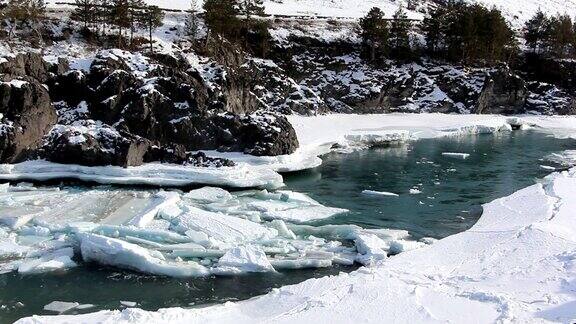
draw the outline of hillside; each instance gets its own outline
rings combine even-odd
[[[379,7],[390,17],[399,6],[406,7],[408,0],[340,0],[265,0],[264,2],[267,14],[274,15],[307,16],[314,16],[344,18],[358,18],[364,16],[371,7]],[[466,0],[471,3],[477,2],[489,7],[495,6],[502,10],[514,26],[519,27],[539,9],[552,15],[556,13],[576,16],[576,0],[529,0],[523,1],[497,0]],[[149,4],[157,5],[167,9],[185,10],[190,8],[190,0],[145,0]],[[432,0],[420,0],[416,10],[407,12],[410,19],[422,19],[427,8],[439,1]],[[75,0],[62,0],[58,1],[50,1],[51,6],[61,6],[54,3],[67,2],[73,3]],[[202,4],[202,0],[197,1]]]

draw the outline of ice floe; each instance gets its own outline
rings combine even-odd
[[[363,189],[362,194],[366,195],[375,196],[383,196],[396,197],[400,196],[398,194],[389,192],[381,191],[368,190],[364,190]]]
[[[77,308],[80,304],[76,302],[53,301],[43,307],[44,310],[59,313],[63,313],[70,310]]]
[[[114,166],[88,166],[61,164],[40,160],[35,160],[14,164],[6,164],[0,165],[0,180],[35,180],[42,181],[67,178],[106,184],[174,186],[201,185],[213,185],[244,188],[259,187],[275,189],[283,185],[282,177],[272,169],[243,166],[229,167],[200,167],[155,163],[150,163],[140,166],[123,168]]]
[[[442,152],[442,156],[443,156],[460,159],[466,159],[471,155],[467,153],[466,153],[448,152]]]
[[[78,187],[36,187],[27,183],[6,187],[0,196],[0,256],[9,258],[9,262],[0,260],[1,272],[16,271],[27,274],[65,270],[78,265],[77,261],[100,264],[148,274],[176,277],[197,277],[211,275],[235,275],[248,272],[272,272],[276,270],[327,267],[337,264],[351,265],[356,262],[368,265],[386,257],[390,251],[392,241],[408,240],[408,232],[379,229],[365,229],[354,225],[315,226],[313,222],[346,213],[347,210],[325,206],[305,194],[288,191],[253,190],[230,192],[221,188],[205,187],[185,192],[176,190],[130,189],[106,186],[95,187],[90,189]],[[368,236],[383,243],[378,251],[368,250],[365,238]]]

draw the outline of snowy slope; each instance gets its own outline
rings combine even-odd
[[[390,17],[400,5],[406,7],[406,0],[283,0],[264,0],[266,13],[274,15],[317,16],[340,17],[357,18],[365,15],[371,7],[379,7]],[[519,26],[533,15],[539,8],[550,15],[567,13],[572,16],[576,16],[576,0],[467,0],[472,3],[480,3],[490,7],[495,6],[502,10],[514,26]],[[147,3],[170,9],[186,10],[190,8],[190,2],[186,0],[146,0]],[[419,19],[423,17],[422,13],[412,10],[409,14],[410,18]],[[72,0],[62,0],[58,2],[75,2]],[[53,7],[55,1],[49,1]],[[421,1],[428,4],[432,1]]]
[[[265,13],[272,15],[311,16],[319,16],[341,18],[356,18],[364,16],[372,7],[380,7],[390,18],[400,5],[406,7],[407,0],[308,0],[281,0],[279,1],[265,0]],[[186,0],[145,0],[148,4],[155,5],[167,9],[185,10],[190,9],[190,1]],[[423,17],[419,12],[409,12],[409,18],[419,19]],[[49,1],[51,7],[59,7],[54,2],[62,2],[73,3],[74,0]],[[203,1],[198,0],[200,8]]]
[[[500,9],[514,26],[521,26],[524,22],[532,17],[539,9],[548,14],[548,15],[563,14],[567,14],[573,17],[576,16],[576,0],[467,0],[470,2],[474,2],[483,4],[488,7],[495,6]]]

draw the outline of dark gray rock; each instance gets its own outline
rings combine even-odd
[[[2,116],[0,123],[0,162],[5,163],[11,163],[20,161],[26,158],[30,152],[37,148],[41,142],[42,138],[51,128],[56,123],[57,119],[56,111],[51,104],[47,89],[43,85],[28,77],[26,81],[22,81],[0,82],[0,113]]]
[[[112,165],[125,167],[141,165],[144,161],[144,157],[151,146],[150,142],[143,138],[126,133],[117,132],[108,126],[103,126],[88,132],[82,132],[83,128],[69,127],[62,126],[55,127],[47,137],[43,146],[41,156],[52,162],[67,164],[77,164],[89,166],[99,166]]]
[[[494,71],[487,74],[484,86],[479,96],[476,108],[474,112],[480,114],[517,114],[525,111],[525,104],[528,97],[528,90],[526,86],[526,82],[512,71],[507,65],[502,65]]]

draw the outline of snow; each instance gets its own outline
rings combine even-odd
[[[1,83],[7,84],[11,86],[16,88],[20,88],[25,85],[29,83],[26,81],[14,79],[8,82],[3,82]]]
[[[348,18],[358,18],[364,16],[370,8],[375,6],[379,7],[386,12],[389,17],[397,10],[400,5],[406,6],[407,0],[401,0],[397,1],[391,0],[334,0],[330,1],[312,0],[285,0],[281,1],[265,0],[264,3],[265,9],[265,13],[271,15],[285,15],[309,17],[322,16]],[[156,5],[162,8],[180,10],[188,10],[190,7],[190,1],[184,0],[145,0],[144,2],[151,5]],[[413,11],[408,11],[409,17],[418,19],[424,17],[420,13]],[[64,3],[73,3],[73,0],[63,0]],[[198,1],[198,7],[202,7],[203,1]],[[62,5],[50,4],[57,7]]]
[[[460,159],[467,159],[470,155],[471,154],[465,153],[447,152],[442,152],[442,155],[448,157]]]
[[[366,195],[375,196],[385,196],[398,197],[399,195],[395,193],[380,191],[368,190],[364,190],[363,189],[362,194]]]

